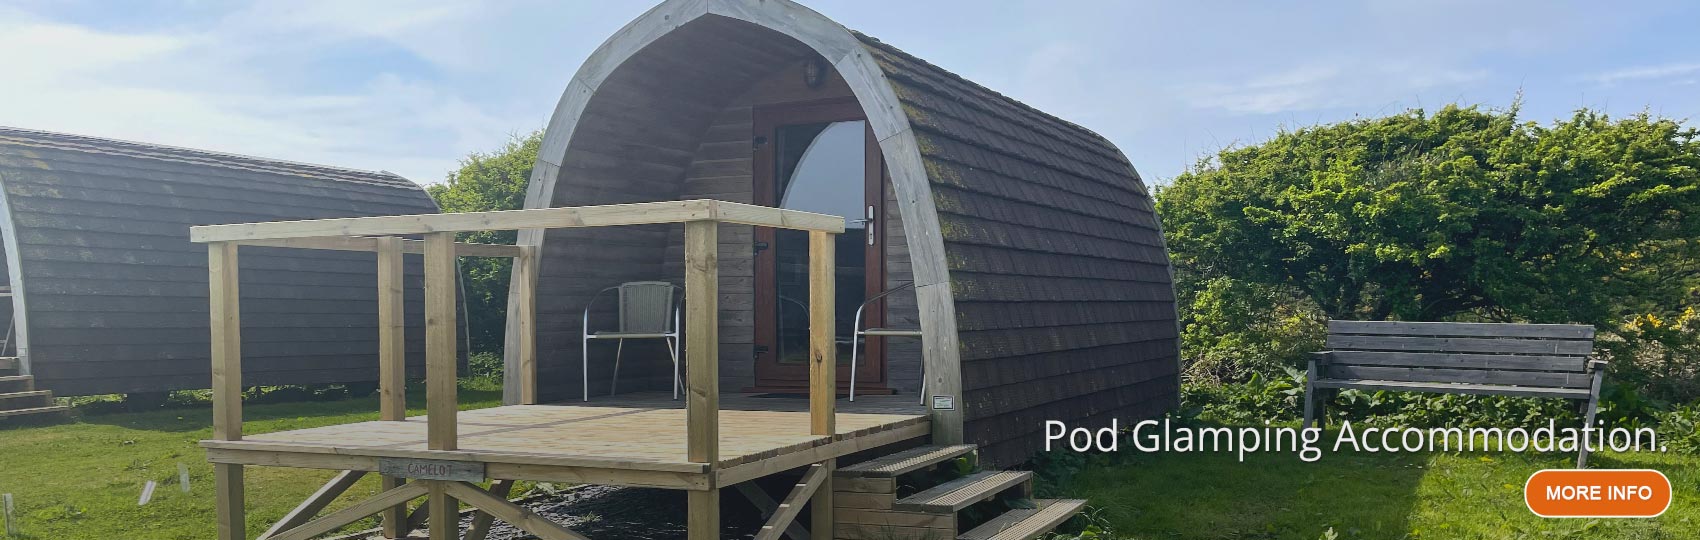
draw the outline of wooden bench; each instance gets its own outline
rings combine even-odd
[[[1325,420],[1326,404],[1339,389],[1382,390],[1556,398],[1578,401],[1588,427],[1594,424],[1605,361],[1590,360],[1595,328],[1585,325],[1342,321],[1328,321],[1327,351],[1314,353],[1308,367],[1304,427],[1310,427],[1314,419]],[[1578,468],[1585,467],[1588,451],[1583,444],[1577,460]]]

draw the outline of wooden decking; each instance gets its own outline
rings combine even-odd
[[[430,459],[485,463],[490,478],[549,480],[692,489],[722,486],[858,451],[927,435],[930,427],[923,410],[908,397],[866,397],[854,403],[841,402],[833,437],[812,435],[807,400],[746,394],[723,395],[719,420],[720,458],[714,467],[688,461],[684,401],[673,401],[665,393],[639,393],[579,403],[508,406],[460,412],[458,416],[459,448],[451,451],[427,450],[428,423],[423,415],[402,421],[373,421],[246,436],[240,441],[203,440],[213,462],[249,465],[281,465],[327,469],[376,471],[379,458]]]

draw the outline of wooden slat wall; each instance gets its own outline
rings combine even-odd
[[[1099,135],[1022,105],[870,39],[863,38],[909,116],[933,191],[956,308],[969,442],[981,443],[990,465],[1008,465],[1029,457],[1039,442],[1044,418],[1085,422],[1156,415],[1177,401],[1178,390],[1176,321],[1168,258],[1148,191],[1120,151]],[[748,166],[749,108],[757,95],[743,93],[769,76],[786,79],[778,70],[813,53],[772,31],[708,16],[672,30],[616,68],[589,101],[565,153],[552,202],[561,206],[704,196],[748,201]],[[545,398],[578,394],[578,311],[597,288],[647,275],[677,277],[679,232],[632,228],[621,232],[580,230],[547,232],[543,250],[540,351]],[[752,301],[747,228],[722,229],[722,386],[741,387],[751,382]],[[893,342],[891,379],[898,388],[913,387],[918,369],[902,361],[919,348]],[[891,301],[892,326],[915,323],[913,295],[900,296]],[[893,286],[910,279],[908,254],[893,249],[888,280]],[[651,377],[636,372],[627,388],[666,388],[665,364]],[[596,387],[606,387],[608,357],[591,366]],[[886,227],[889,248],[903,246],[901,222]]]
[[[736,101],[757,81],[803,56],[803,46],[778,34],[727,19],[705,18],[680,28],[640,52],[613,73],[589,103],[568,146],[551,204],[559,206],[666,200],[700,196],[748,203],[749,107]],[[541,251],[538,308],[539,391],[543,400],[577,398],[580,393],[580,314],[596,290],[625,281],[655,279],[682,280],[682,226],[557,229],[546,233]],[[720,226],[721,254],[722,385],[736,390],[753,372],[748,362],[753,352],[751,322],[753,275],[749,226]],[[629,343],[627,361],[621,364],[621,391],[668,388],[670,361],[658,341]],[[613,343],[592,343],[591,395],[607,394],[613,362]],[[612,302],[596,304],[612,310]]]
[[[1167,257],[1148,191],[1120,152],[1100,136],[1022,105],[869,38],[864,39],[909,115],[929,176],[945,242],[961,346],[966,437],[983,447],[981,456],[994,465],[1010,465],[1027,459],[1042,441],[1043,420],[1057,419],[1080,423],[1152,416],[1172,405],[1178,392],[1176,314]]]
[[[852,97],[849,89],[835,73],[814,90],[803,84],[801,60],[792,62],[751,85],[750,89],[729,101],[705,133],[684,178],[680,199],[705,198],[752,203],[752,107]],[[746,388],[754,385],[754,305],[753,228],[739,225],[721,225],[721,383],[724,388]],[[920,348],[918,340],[892,340],[888,353],[888,374],[894,389],[913,394],[919,387]],[[907,246],[893,196],[889,196],[888,229],[884,232],[888,261],[887,285],[894,286],[910,281]],[[887,307],[889,319],[916,328],[919,324],[913,292],[895,294]],[[676,281],[682,279],[683,230],[669,231],[665,279]]]
[[[0,129],[0,178],[10,202],[18,247],[28,303],[32,361],[38,385],[64,395],[204,388],[209,384],[206,248],[188,241],[189,225],[436,212],[436,207],[418,185],[388,173],[370,173],[75,136]],[[241,259],[245,348],[244,383],[256,385],[375,381],[377,377],[376,268],[373,254],[243,247]],[[409,265],[409,349],[416,353],[423,342],[418,260]],[[421,374],[423,356],[411,354],[410,372]]]

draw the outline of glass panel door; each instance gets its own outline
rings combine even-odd
[[[781,208],[848,217],[845,233],[836,236],[835,335],[844,346],[838,351],[839,363],[847,366],[850,359],[849,341],[856,309],[865,300],[867,225],[865,205],[865,120],[779,126],[774,141],[777,156],[775,194]],[[775,256],[774,281],[775,297],[773,359],[782,364],[806,364],[809,353],[809,327],[808,232],[776,229],[772,247]]]
[[[757,108],[753,116],[753,203],[763,205],[846,217],[846,231],[835,238],[835,334],[841,388],[848,386],[855,311],[870,294],[878,294],[884,283],[884,244],[880,239],[884,178],[880,152],[858,103],[850,100]],[[754,336],[756,388],[763,390],[793,390],[805,387],[808,379],[809,333],[808,235],[804,232],[758,227],[754,228]],[[858,391],[878,392],[885,379],[883,341],[876,337],[864,341],[857,367]],[[876,327],[884,321],[881,306],[871,306],[862,319],[863,327]]]

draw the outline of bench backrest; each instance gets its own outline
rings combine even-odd
[[[1327,346],[1331,352],[1322,376],[1331,379],[1490,384],[1556,388],[1587,388],[1591,383],[1587,356],[1591,353],[1595,328],[1584,325],[1483,323],[1387,322],[1330,320],[1328,324]]]

